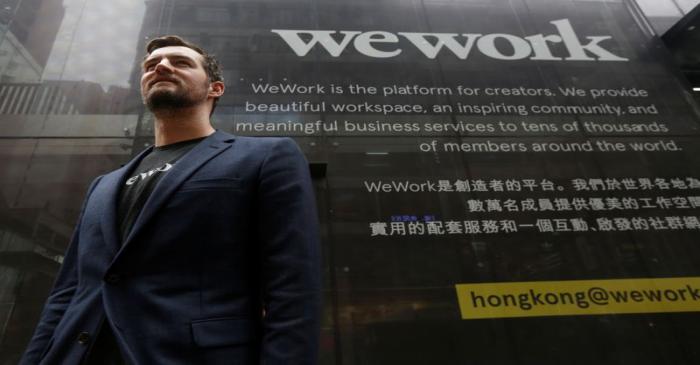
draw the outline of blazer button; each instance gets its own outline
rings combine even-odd
[[[90,339],[90,334],[87,332],[80,332],[77,338],[78,343],[82,345],[85,345],[89,343]]]
[[[116,274],[112,273],[114,274],[109,274],[105,279],[107,283],[111,284],[115,284],[119,282],[121,279],[120,275]]]

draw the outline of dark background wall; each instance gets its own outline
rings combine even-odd
[[[468,363],[491,364],[697,364],[698,313],[657,313],[477,319],[461,319],[455,284],[686,277],[698,276],[700,230],[692,224],[700,211],[693,203],[700,193],[698,109],[684,80],[657,35],[668,19],[662,10],[646,20],[642,11],[656,8],[627,1],[520,0],[262,1],[186,1],[104,2],[80,0],[3,1],[0,52],[0,364],[15,364],[29,339],[68,242],[85,190],[94,177],[118,167],[152,142],[152,116],[141,106],[138,85],[144,43],[161,34],[179,34],[214,52],[224,65],[227,90],[213,117],[215,127],[236,134],[293,136],[312,163],[322,224],[325,296],[321,360],[325,364],[417,364]],[[600,46],[627,61],[599,61],[588,50],[586,61],[564,60],[572,52],[561,42],[548,42],[554,60],[501,60],[486,56],[476,45],[465,60],[444,48],[432,60],[401,35],[396,43],[373,44],[381,51],[403,50],[397,57],[373,58],[358,51],[352,42],[336,58],[318,44],[301,57],[272,29],[303,30],[505,34],[521,37],[558,34],[553,21],[567,19],[582,45],[595,36],[606,36]],[[326,93],[262,93],[252,86],[268,84],[325,85]],[[364,105],[420,105],[425,112],[334,111],[332,106]],[[452,95],[382,95],[383,87],[415,86],[452,89]],[[326,104],[317,111],[253,111],[250,105],[289,103]],[[399,192],[371,189],[372,183],[430,183],[437,191]],[[453,151],[444,146],[485,146],[490,144],[524,146],[526,151],[493,150]],[[644,90],[647,96],[590,96],[590,90]],[[537,152],[535,144],[557,147],[591,146],[591,150]],[[522,89],[539,95],[487,95],[487,90]],[[513,55],[514,48],[503,37],[494,44],[504,58]],[[600,107],[536,113],[536,106]],[[377,87],[379,94],[352,93],[351,86]],[[586,209],[558,209],[575,200],[585,202]],[[560,88],[585,89],[585,96],[567,96]],[[576,189],[580,180],[595,186],[599,180],[606,188]],[[479,89],[479,95],[459,95],[458,88]],[[602,142],[623,144],[616,150],[600,148]],[[515,124],[515,131],[501,131],[501,124]],[[586,229],[574,230],[573,221],[586,223]],[[632,146],[646,143],[651,147],[636,152]],[[511,109],[482,113],[483,107]],[[344,93],[331,93],[331,84],[340,87]],[[479,124],[482,131],[459,130]],[[577,131],[563,131],[564,126],[576,124]],[[333,33],[332,42],[340,42],[343,34]],[[654,205],[634,208],[631,202]]]

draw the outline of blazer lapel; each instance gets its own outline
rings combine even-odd
[[[146,156],[152,150],[151,146],[140,153],[124,166],[106,175],[101,179],[100,184],[104,190],[102,194],[106,197],[104,208],[101,217],[101,225],[106,244],[112,255],[116,253],[120,246],[118,231],[117,213],[118,199],[121,186],[125,180],[126,174],[133,170],[133,167],[140,162],[142,158]]]
[[[167,202],[170,197],[184,181],[188,178],[202,165],[231,146],[230,142],[233,140],[233,136],[219,131],[217,131],[198,144],[175,164],[175,167],[162,177],[147,200],[139,215],[136,219],[131,230],[117,255],[116,260],[120,254],[139,232],[153,217],[158,210]]]

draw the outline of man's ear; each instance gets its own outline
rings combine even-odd
[[[222,96],[223,95],[225,90],[225,86],[223,82],[221,81],[213,81],[215,82],[210,82],[209,87],[208,96],[213,98],[217,98]]]

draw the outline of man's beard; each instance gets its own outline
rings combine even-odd
[[[152,90],[144,99],[145,104],[151,112],[173,110],[190,107],[195,105],[206,99],[206,95],[197,95],[197,90],[183,90],[179,88],[175,90]]]

